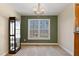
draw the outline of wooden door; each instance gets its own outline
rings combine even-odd
[[[79,4],[76,4],[75,7],[75,23],[76,27],[79,27]]]
[[[75,33],[75,38],[74,43],[75,41],[74,46],[75,50],[74,48],[74,54],[75,56],[79,56],[79,33]]]
[[[75,56],[79,56],[79,32],[76,31],[74,34],[74,54]],[[79,4],[76,4],[75,7],[75,27],[76,29],[79,28]]]

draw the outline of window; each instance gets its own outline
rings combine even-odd
[[[50,19],[28,19],[28,40],[50,40]]]
[[[19,39],[20,37],[20,21],[16,21],[16,38]]]

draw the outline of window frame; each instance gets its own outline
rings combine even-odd
[[[28,19],[28,40],[50,40],[50,19]],[[30,35],[30,21],[32,21],[33,20],[39,20],[38,29],[38,38],[31,38]],[[40,20],[47,20],[48,22],[48,39],[47,37],[45,38],[41,38],[40,35],[40,28],[39,23],[40,25]]]

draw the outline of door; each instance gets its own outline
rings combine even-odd
[[[75,56],[79,56],[79,4],[76,4],[75,7],[75,28],[74,41],[74,54]]]
[[[75,43],[74,48],[75,48],[74,51],[75,49],[74,54],[75,56],[79,56],[79,33],[75,33],[75,36],[74,45]]]

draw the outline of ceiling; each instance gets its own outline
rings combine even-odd
[[[43,3],[41,4],[45,7],[46,11],[45,14],[42,15],[59,15],[60,12],[64,10],[63,9],[69,5],[69,3]],[[16,11],[22,15],[35,15],[33,12],[33,8],[36,3],[9,3],[9,5],[13,7],[15,10]]]

